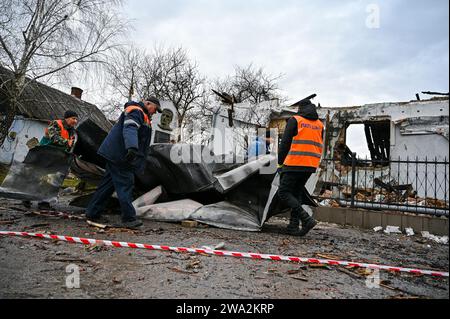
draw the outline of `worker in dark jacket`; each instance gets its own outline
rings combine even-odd
[[[279,155],[278,162],[281,175],[279,190],[279,198],[292,209],[290,222],[287,228],[288,234],[296,236],[305,236],[317,223],[302,207],[302,203],[303,191],[308,180],[313,173],[315,173],[320,164],[320,160],[323,148],[323,124],[319,119],[316,107],[310,100],[305,100],[300,102],[299,110],[298,114],[289,119],[279,149]],[[302,224],[302,228],[300,230],[300,220]]]
[[[134,174],[138,173],[144,169],[146,154],[150,145],[151,131],[151,116],[157,112],[162,113],[159,100],[152,97],[137,103],[132,101],[127,103],[124,111],[116,124],[103,142],[97,153],[106,159],[106,172],[92,199],[87,208],[86,215],[88,221],[99,222],[106,221],[100,216],[107,202],[115,191],[119,200],[122,214],[122,222],[116,227],[133,228],[141,226],[142,222],[137,219],[135,210],[132,204],[132,194],[134,186]]]

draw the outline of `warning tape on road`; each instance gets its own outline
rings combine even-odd
[[[182,253],[204,254],[218,256],[225,256],[239,258],[247,258],[257,260],[283,261],[316,264],[323,264],[333,266],[346,266],[358,268],[363,268],[388,271],[400,273],[400,272],[418,275],[427,275],[437,277],[449,277],[449,273],[441,271],[416,269],[412,268],[396,267],[391,266],[356,262],[350,261],[345,261],[287,256],[255,253],[236,252],[228,251],[206,249],[152,245],[136,243],[105,240],[91,239],[68,236],[64,236],[24,232],[0,231],[0,235],[7,236],[30,237],[76,243],[86,245],[101,245],[119,248],[144,249],[149,250],[168,251]]]

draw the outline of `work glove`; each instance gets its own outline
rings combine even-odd
[[[284,165],[279,165],[278,163],[277,169],[277,173],[280,174],[281,174],[282,170]]]
[[[137,149],[133,148],[131,148],[127,150],[126,159],[127,162],[131,163],[137,158],[138,154],[138,153]]]

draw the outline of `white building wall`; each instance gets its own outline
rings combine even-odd
[[[391,147],[391,159],[395,161],[399,159],[404,160],[417,161],[429,161],[428,166],[424,163],[414,164],[401,163],[400,165],[393,163],[391,167],[392,178],[399,179],[399,184],[411,184],[421,198],[430,197],[449,201],[448,189],[449,190],[448,182],[449,166],[444,164],[439,163],[449,160],[449,143],[448,139],[441,135],[436,134],[406,135],[402,135],[397,125],[395,132],[395,147]],[[435,164],[436,160],[438,164]]]
[[[241,122],[236,120],[233,121],[233,127],[229,127],[228,115],[220,113],[215,115],[212,140],[212,150],[215,155],[224,155],[235,154],[241,156],[245,155],[247,151],[246,146],[246,135],[249,143],[257,134],[258,126]]]
[[[23,161],[29,150],[27,142],[34,138],[40,141],[44,134],[44,131],[47,126],[47,123],[35,120],[17,117],[14,121],[9,131],[10,136],[6,138],[3,144],[0,148],[0,163],[10,165],[13,159],[16,161]],[[17,135],[13,138],[10,137],[13,132]]]

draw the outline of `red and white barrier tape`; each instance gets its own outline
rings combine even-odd
[[[248,258],[258,260],[287,261],[303,263],[324,264],[334,266],[348,266],[353,267],[383,270],[395,272],[402,272],[419,275],[427,275],[437,277],[449,277],[449,272],[398,267],[383,265],[324,259],[309,258],[275,255],[255,253],[234,252],[228,251],[215,250],[192,248],[151,245],[136,243],[122,242],[74,237],[23,232],[0,231],[0,235],[8,236],[31,237],[75,243],[87,245],[101,245],[122,248],[127,248],[153,250],[168,251],[183,253],[205,254],[219,256],[226,256],[240,258]]]

